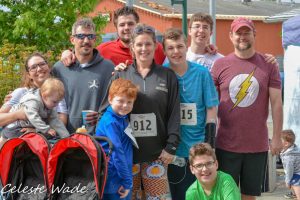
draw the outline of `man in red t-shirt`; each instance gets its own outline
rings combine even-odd
[[[131,34],[135,27],[138,22],[139,24],[139,18],[138,13],[131,7],[125,6],[113,12],[115,13],[113,18],[116,29],[118,35],[118,39],[100,44],[96,48],[99,52],[101,56],[112,61],[116,65],[123,63],[130,64],[134,61],[130,50]],[[154,58],[155,62],[160,65],[164,63],[165,57],[161,43],[157,42],[157,45]],[[73,62],[75,62],[75,58],[71,52],[68,50],[63,53],[61,60],[66,67]]]
[[[281,83],[278,66],[275,64],[267,63],[263,55],[255,51],[255,41],[256,31],[252,21],[245,18],[237,18],[232,22],[231,27],[230,38],[234,48],[234,52],[223,58],[218,59],[214,64],[211,72],[220,96],[220,102],[218,110],[218,116],[219,122],[216,141],[216,152],[219,163],[219,169],[227,173],[231,174],[237,183],[241,188],[242,200],[254,200],[256,196],[260,196],[261,192],[261,187],[264,176],[269,147],[267,123],[269,100],[270,100],[272,110],[273,126],[273,136],[270,144],[270,148],[273,154],[279,154],[281,147],[280,133],[282,129],[282,111],[281,88]]]

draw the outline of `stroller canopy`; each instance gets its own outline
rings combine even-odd
[[[46,198],[47,192],[47,180],[46,176],[47,166],[47,161],[49,153],[50,148],[48,143],[44,137],[38,134],[34,133],[29,133],[21,136],[21,137],[8,140],[3,146],[1,150],[0,157],[0,161],[1,165],[0,169],[1,183],[8,191],[11,187],[15,186],[20,189],[11,195],[16,199],[42,199]],[[34,196],[28,193],[34,189],[39,189],[39,193]],[[27,186],[28,190],[24,190]]]
[[[106,179],[107,169],[107,162],[105,153],[99,143],[92,137],[86,134],[76,133],[67,138],[61,139],[53,146],[48,159],[48,172],[49,190],[51,190],[51,195],[50,199],[101,199],[103,192]]]

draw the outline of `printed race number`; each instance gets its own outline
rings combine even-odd
[[[157,136],[157,135],[156,117],[154,113],[148,113],[146,114],[131,114],[130,117],[131,121],[130,123],[133,131],[133,135],[136,137],[144,137]]]
[[[197,125],[197,119],[196,104],[194,103],[181,103],[180,106],[181,124],[182,125]]]

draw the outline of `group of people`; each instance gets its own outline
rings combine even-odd
[[[18,89],[13,92],[10,100],[3,105],[0,111],[0,125],[7,129],[11,127],[12,122],[28,119],[37,132],[65,137],[83,125],[82,110],[93,110],[86,115],[88,133],[109,137],[112,141],[115,147],[109,162],[108,176],[103,199],[107,200],[122,199],[170,199],[177,200],[217,199],[250,200],[261,194],[261,187],[263,183],[269,147],[273,154],[279,154],[281,150],[282,111],[281,84],[278,67],[271,56],[263,55],[255,51],[255,42],[256,30],[252,21],[245,18],[237,18],[232,22],[229,35],[235,51],[226,57],[207,48],[213,27],[213,21],[210,15],[197,13],[192,16],[189,23],[189,34],[191,38],[191,47],[187,46],[187,40],[181,30],[174,28],[169,29],[164,33],[162,45],[157,41],[154,27],[139,23],[139,16],[133,8],[126,6],[115,11],[113,20],[118,34],[118,39],[101,44],[95,49],[96,33],[95,26],[90,18],[82,18],[74,23],[70,40],[74,47],[74,51],[65,50],[60,61],[51,69],[41,54],[33,54],[26,62],[26,67],[24,87]],[[42,89],[44,85],[48,85],[48,79],[64,86],[64,99],[59,95],[47,96],[48,92]],[[266,122],[270,99],[273,122],[273,137],[269,144]],[[61,133],[57,127],[51,125],[49,118],[56,111],[55,119],[59,118],[66,127],[68,133]],[[30,94],[38,97],[34,115],[28,111],[31,104],[24,104]],[[50,125],[40,127],[40,123],[35,123],[37,116]],[[18,126],[18,132],[13,137],[28,130]],[[43,110],[49,110],[46,116],[41,116]],[[6,134],[2,134],[2,140],[11,137]],[[107,151],[107,143],[102,143],[103,148]],[[103,113],[98,122],[98,113]],[[54,78],[49,79],[51,70]],[[11,109],[19,103],[18,109]],[[178,158],[182,163],[178,165]]]

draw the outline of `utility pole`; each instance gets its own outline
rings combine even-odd
[[[213,27],[212,35],[210,39],[210,43],[214,45],[216,45],[216,25],[217,27],[216,22],[216,1],[214,0],[210,0],[209,7],[209,13],[212,17],[214,26]]]
[[[135,0],[127,0],[126,2],[126,6],[133,7],[133,1]]]
[[[177,4],[181,4],[182,6],[182,11],[183,9],[182,16],[182,28],[183,32],[187,38],[187,29],[188,31],[187,26],[187,0],[171,0],[171,5]]]

